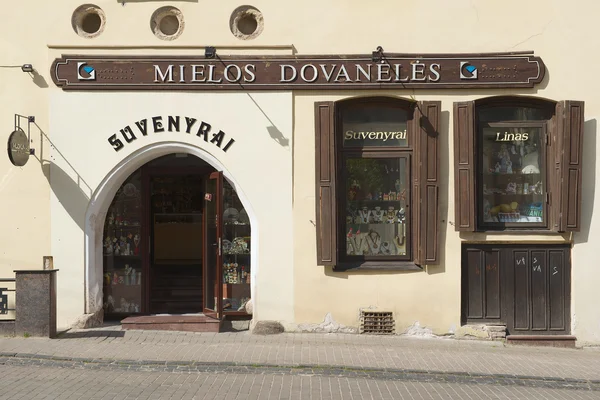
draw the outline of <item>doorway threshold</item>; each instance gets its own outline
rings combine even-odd
[[[127,330],[159,330],[174,331],[197,332],[219,332],[223,321],[206,316],[200,312],[195,314],[159,314],[143,316],[134,316],[125,318],[121,321],[122,329]]]

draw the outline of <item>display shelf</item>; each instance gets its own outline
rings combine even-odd
[[[106,258],[122,259],[131,260],[141,260],[141,255],[121,255],[107,254],[102,255]]]
[[[514,196],[544,196],[544,194],[536,193],[530,193],[526,194],[518,193],[493,193],[489,194],[483,194],[483,196],[507,196],[505,197]]]
[[[509,173],[505,173],[497,172],[499,173],[493,172],[484,172],[483,175],[486,176],[502,177],[523,176],[541,176],[541,173],[523,173],[517,172]]]
[[[119,229],[128,228],[137,229],[141,228],[141,225],[139,224],[120,224],[122,225],[114,224],[115,223],[106,225],[106,228],[111,229]]]

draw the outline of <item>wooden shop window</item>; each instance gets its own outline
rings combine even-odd
[[[581,164],[583,125],[583,102],[565,101],[556,103],[551,101],[525,97],[496,97],[454,104],[455,216],[455,230],[460,231],[520,230],[578,231],[580,224],[581,191]]]
[[[367,268],[418,269],[421,265],[439,263],[438,236],[439,134],[440,102],[413,102],[389,98],[362,98],[337,102],[321,102],[315,104],[316,136],[316,181],[317,251],[318,265],[331,265],[338,269]]]

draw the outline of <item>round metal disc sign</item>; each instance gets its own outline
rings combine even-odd
[[[24,166],[27,162],[29,158],[30,154],[30,147],[28,138],[24,131],[16,130],[9,135],[8,146],[8,154],[9,158],[13,165],[18,166]]]

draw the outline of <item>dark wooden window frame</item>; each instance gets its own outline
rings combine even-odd
[[[543,233],[579,231],[581,218],[581,192],[584,110],[584,103],[580,101],[557,101],[527,96],[494,96],[471,101],[454,103],[454,152],[455,230],[467,232],[505,231],[531,233]],[[478,203],[480,166],[478,153],[479,119],[479,112],[502,107],[524,107],[536,109],[547,114],[547,119],[520,121],[530,123],[545,122],[547,127],[546,178],[546,192],[547,222],[546,227],[505,227],[501,229],[482,226],[479,216]]]
[[[413,158],[415,130],[415,104],[403,99],[382,97],[351,99],[339,102],[335,115],[335,127],[334,132],[336,143],[337,194],[336,199],[338,215],[345,215],[345,196],[341,195],[346,192],[345,184],[346,176],[343,168],[345,159],[349,156],[359,156],[365,158],[395,158],[408,157],[407,170],[409,178],[407,182],[408,203],[407,218],[408,224],[406,236],[408,243],[413,244],[413,232],[414,211],[412,202],[413,196],[412,180],[415,156]],[[393,107],[406,112],[407,120],[407,146],[380,147],[374,146],[343,146],[343,114],[356,108],[367,109],[375,109],[379,106]],[[346,246],[342,242],[345,238],[345,225],[340,217],[338,225],[337,257],[339,261],[335,268],[337,270],[358,269],[369,269],[421,270],[420,266],[416,265],[413,260],[414,248],[409,248],[406,257],[388,256],[367,257],[353,256],[346,256],[345,251]]]
[[[317,265],[333,266],[336,271],[355,269],[394,270],[422,270],[422,265],[439,263],[439,131],[441,116],[441,104],[437,101],[416,102],[400,98],[390,97],[370,97],[366,98],[355,98],[334,102],[315,102],[316,166],[316,213],[317,243]],[[410,250],[412,260],[384,260],[379,257],[375,260],[347,260],[340,254],[345,245],[340,245],[340,239],[345,237],[341,231],[341,214],[343,186],[342,171],[342,162],[344,155],[360,153],[367,157],[374,155],[387,158],[408,156],[410,162],[407,169],[410,175],[410,199],[409,208],[412,246]],[[343,147],[341,123],[342,110],[358,106],[375,107],[380,104],[387,106],[392,105],[407,111],[407,147],[350,146]]]

